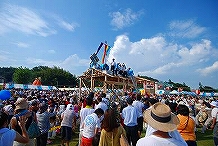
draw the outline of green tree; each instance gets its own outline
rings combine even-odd
[[[48,68],[50,67],[44,66],[38,66],[40,67],[35,67],[32,69],[34,77],[34,78],[39,77],[41,77],[42,84],[45,85],[61,86],[69,86],[74,87],[78,85],[76,76],[71,74],[71,73],[64,70],[58,67]]]
[[[0,77],[4,78],[5,80],[5,82],[12,82],[13,81],[12,76],[13,78],[13,74],[16,69],[17,68],[9,67],[0,67]]]
[[[18,67],[15,71],[13,75],[13,80],[15,83],[22,84],[29,84],[31,81],[32,77],[32,73],[30,69],[21,67]]]

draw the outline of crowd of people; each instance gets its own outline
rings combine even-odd
[[[77,91],[62,91],[58,90],[46,91],[31,89],[32,90],[20,89],[10,89],[11,96],[8,100],[3,100],[0,104],[0,145],[15,146],[26,145],[32,145],[43,146],[52,143],[53,132],[61,135],[61,145],[69,146],[69,144],[72,139],[72,131],[78,127],[79,131],[79,136],[78,146],[120,146],[120,137],[124,135],[131,146],[152,146],[154,145],[163,146],[167,145],[174,146],[180,145],[197,146],[196,127],[201,126],[203,134],[209,128],[213,129],[214,144],[218,146],[218,120],[217,116],[218,110],[218,106],[216,98],[204,98],[187,95],[143,95],[133,92],[127,92],[118,95],[115,99],[100,91],[94,92],[84,91],[80,99]],[[32,139],[28,133],[28,129],[33,120],[37,123],[40,130],[40,135]],[[145,130],[145,136],[142,136],[143,130]]]

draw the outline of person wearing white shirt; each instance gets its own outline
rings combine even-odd
[[[113,58],[111,63],[111,67],[112,75],[114,75],[114,72],[117,76],[116,67],[116,63],[114,58]]]
[[[218,145],[218,116],[217,118],[218,114],[217,116],[218,112],[218,107],[217,109],[218,103],[216,101],[212,101],[210,104],[212,109],[211,114],[212,118],[212,122],[211,129],[213,129],[213,134],[214,144],[217,145]]]
[[[81,141],[81,145],[79,146],[92,146],[92,141],[94,137],[98,132],[100,128],[100,119],[99,119],[104,113],[104,111],[100,108],[96,109],[91,115],[86,116],[86,117],[82,125],[83,131],[82,139]]]
[[[107,104],[102,101],[102,97],[98,97],[97,100],[98,104],[95,106],[95,110],[96,109],[100,108],[103,109],[104,113],[108,108],[108,106],[106,105]]]
[[[83,133],[83,129],[82,125],[86,117],[87,116],[91,114],[96,110],[92,108],[93,99],[91,98],[86,98],[86,107],[81,109],[80,112],[80,116],[79,114],[80,120],[80,126],[79,141],[79,146],[80,146],[82,135]]]
[[[150,133],[146,136],[138,140],[136,146],[167,146],[187,146],[187,145],[181,137],[176,130],[179,123],[179,120],[177,116],[171,112],[171,110],[169,106],[160,102],[156,102],[151,108],[146,110],[144,113],[144,120],[150,127]]]
[[[139,116],[137,120],[138,126],[138,132],[139,138],[143,129],[143,114],[144,110],[143,107],[144,109],[144,104],[140,101],[141,99],[141,94],[137,94],[136,96],[136,100],[134,100],[132,105],[138,110]]]

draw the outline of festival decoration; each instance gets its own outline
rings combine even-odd
[[[32,85],[38,85],[36,86],[42,85],[41,82],[41,78],[39,77],[40,78],[35,78],[35,79]]]
[[[11,96],[11,94],[9,90],[1,90],[0,93],[0,99],[2,100],[6,100],[10,98]]]

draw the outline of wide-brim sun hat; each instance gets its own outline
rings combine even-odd
[[[164,132],[168,132],[176,130],[179,123],[180,122],[177,116],[171,112],[171,110],[169,106],[165,104],[159,102],[155,104],[154,104],[151,109],[146,110],[144,113],[144,121],[146,122],[152,127],[157,130],[163,131]]]
[[[15,103],[15,110],[23,109],[27,109],[29,105],[26,99],[22,98],[18,98],[16,102]]]

